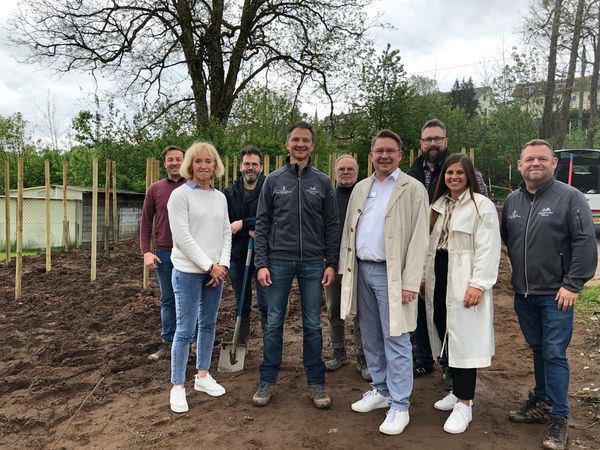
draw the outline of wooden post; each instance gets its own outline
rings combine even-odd
[[[225,162],[224,160],[225,168],[225,186],[228,186],[229,184],[229,156],[225,156]]]
[[[22,287],[22,254],[23,232],[23,158],[18,158],[17,193],[17,212],[16,223],[17,227],[16,246],[16,264],[15,287],[15,299],[19,299],[21,297]]]
[[[264,166],[263,171],[265,176],[269,174],[270,170],[270,156],[267,154],[265,154],[264,157]]]
[[[233,158],[233,170],[232,177],[233,183],[235,183],[237,179],[238,169],[238,159],[237,155],[234,155]]]
[[[464,154],[462,155],[466,154],[466,149],[467,148],[463,147],[461,149],[461,154]]]
[[[104,256],[109,256],[109,244],[110,204],[110,178],[111,162],[107,158],[105,166],[105,176],[104,199],[104,220],[103,224],[104,238]]]
[[[112,200],[113,222],[113,237],[114,243],[118,243],[119,241],[118,219],[117,198],[116,175],[116,161],[112,161]]]
[[[63,215],[63,247],[64,251],[68,251],[69,245],[69,231],[68,214],[67,191],[68,162],[63,160],[63,178],[62,193]]]
[[[409,164],[411,167],[414,161],[414,153],[415,153],[414,149],[410,149],[410,155]]]
[[[474,153],[474,148],[471,147],[470,150],[470,158],[473,163],[474,164],[475,164]]]
[[[372,175],[372,169],[373,171],[372,164],[371,155],[369,152],[368,159],[367,176],[368,177]]]
[[[146,166],[146,193],[151,183],[152,165],[152,159],[147,157]],[[149,269],[143,263],[143,288],[147,290],[149,283]]]
[[[313,167],[314,167],[318,169],[318,154],[314,154],[313,161]]]
[[[93,179],[92,186],[93,190],[92,197],[92,218],[91,241],[91,281],[96,281],[96,265],[97,247],[98,205],[98,158],[94,156],[92,169],[93,173]]]
[[[5,205],[5,235],[6,241],[5,248],[6,256],[5,261],[6,265],[9,265],[11,260],[11,254],[10,213],[10,176],[9,163],[8,159],[4,159],[4,183]]]
[[[51,236],[50,213],[50,166],[49,161],[47,158],[45,161],[45,241],[46,255],[45,259],[46,267],[46,272],[51,272]]]

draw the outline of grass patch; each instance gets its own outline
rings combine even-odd
[[[590,315],[596,312],[600,312],[600,303],[599,299],[600,295],[600,285],[586,286],[579,294],[577,299],[576,308],[579,312],[585,315]]]
[[[23,250],[22,252],[23,256],[29,256],[38,254],[41,252],[38,250]],[[6,258],[6,252],[4,251],[0,251],[0,261],[4,261]],[[16,256],[16,252],[11,252],[11,258],[15,258]]]

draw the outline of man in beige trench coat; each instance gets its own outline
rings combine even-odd
[[[417,317],[417,293],[420,287],[428,240],[428,217],[429,209],[427,192],[421,183],[398,169],[402,154],[400,136],[388,130],[382,130],[373,138],[370,155],[375,171],[374,175],[357,183],[350,197],[340,250],[339,272],[342,276],[341,319],[358,311],[364,351],[368,368],[372,378],[372,390],[365,393],[362,399],[352,404],[352,409],[360,413],[390,406],[385,419],[378,430],[385,434],[400,434],[409,422],[409,400],[413,384],[412,350],[409,333],[415,330]]]

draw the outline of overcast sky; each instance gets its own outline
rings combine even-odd
[[[442,0],[376,0],[371,10],[382,13],[382,20],[394,26],[395,30],[375,31],[374,38],[378,47],[383,49],[389,41],[393,48],[399,49],[405,71],[410,75],[419,74],[436,79],[442,90],[449,90],[455,80],[472,76],[476,86],[480,85],[490,76],[501,57],[504,48],[506,56],[510,55],[511,47],[519,43],[519,37],[516,32],[526,12],[528,2],[524,0],[487,0],[483,1],[463,0],[446,1]],[[90,76],[81,73],[58,76],[43,67],[17,63],[25,54],[25,50],[10,46],[7,38],[6,21],[16,7],[18,0],[3,0],[0,16],[0,114],[7,115],[20,111],[31,124],[29,134],[40,137],[48,133],[43,124],[49,97],[55,101],[57,121],[61,132],[67,132],[72,118],[82,109],[91,109],[95,84]]]

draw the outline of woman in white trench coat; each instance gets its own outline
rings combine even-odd
[[[449,365],[454,381],[454,389],[444,398],[434,404],[435,409],[452,412],[444,424],[444,431],[454,434],[463,433],[472,419],[472,409],[476,380],[476,369],[490,366],[494,350],[492,288],[497,279],[501,242],[497,212],[493,203],[485,197],[480,195],[473,165],[468,156],[460,154],[452,154],[447,157],[441,172],[431,206],[430,236],[425,273],[425,297],[429,335],[433,354],[440,355],[443,348],[447,350]]]

